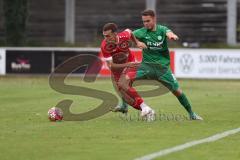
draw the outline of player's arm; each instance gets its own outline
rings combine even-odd
[[[121,64],[114,63],[112,60],[106,60],[108,67],[112,70],[122,69],[128,67],[138,67],[139,65],[139,63],[135,62],[129,62]]]
[[[121,69],[127,67],[134,67],[138,64],[136,63],[135,65],[135,62],[129,62],[121,64],[114,63],[112,59],[112,57],[109,53],[104,51],[105,50],[101,48],[101,52],[103,55],[104,59],[106,62],[109,69],[111,70],[114,69],[112,70]]]
[[[143,49],[148,47],[146,46],[145,43],[142,42],[137,39],[130,29],[126,29],[125,31],[129,32],[129,33],[131,37],[131,39],[135,44],[138,48]]]
[[[166,37],[167,35],[168,39],[173,40],[178,40],[180,38],[178,36],[171,31],[168,31],[166,34]]]

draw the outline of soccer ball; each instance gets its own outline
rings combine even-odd
[[[51,121],[61,121],[63,118],[63,112],[60,108],[54,107],[53,107],[49,109],[48,112],[48,119]]]

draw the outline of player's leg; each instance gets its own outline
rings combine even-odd
[[[134,74],[133,75],[130,71],[128,74],[131,80],[131,83],[136,80],[147,79],[149,78],[151,74],[154,74],[150,71],[152,71],[147,64],[143,63],[140,64],[142,65],[138,68],[136,73]],[[141,112],[141,116],[144,117],[149,121],[155,120],[155,111],[150,107],[143,102],[140,106],[142,110]]]
[[[119,91],[119,86],[118,88],[117,82],[119,81],[120,75],[116,74],[114,75],[113,73],[112,78],[112,83],[118,95],[121,97],[120,104],[116,105],[118,106],[112,107],[109,109],[113,112],[118,112],[127,113],[128,111],[128,105],[127,103],[122,96]]]
[[[179,86],[179,84],[177,80],[173,74],[172,73],[170,69],[168,69],[163,75],[161,72],[161,74],[158,78],[159,81],[163,84],[176,96],[180,103],[185,109],[188,112],[190,119],[197,120],[202,120],[202,118],[195,113],[193,112],[192,107],[187,97],[182,91]]]
[[[155,111],[147,105],[139,95],[135,89],[132,86],[130,81],[131,81],[128,75],[126,75],[124,79],[122,79],[123,84],[122,85],[124,86],[123,89],[124,90],[126,91],[127,95],[126,94],[125,96],[129,95],[129,97],[128,98],[134,100],[131,102],[126,100],[128,103],[136,109],[141,110],[141,117],[148,121],[152,121],[155,120]]]
[[[109,109],[113,112],[121,112],[125,114],[128,112],[128,105],[126,101],[125,102],[124,98],[121,98],[121,100],[120,104],[119,104],[115,107]]]
[[[189,114],[190,119],[193,120],[203,120],[202,117],[198,116],[197,114],[192,111],[192,107],[187,97],[182,91],[179,87],[177,90],[173,90],[172,92],[178,99],[181,104],[186,110]]]
[[[125,93],[125,97],[128,99],[125,99],[128,103],[136,109],[141,110],[141,108],[140,106],[143,102],[143,100],[137,92],[132,86],[132,79],[135,77],[136,73],[136,69],[130,68],[126,68],[120,78],[118,83],[120,87],[120,89],[123,94]],[[129,102],[128,100],[129,98]]]
[[[128,104],[132,106],[136,109],[141,110],[141,105],[144,106],[148,106],[143,103],[143,99],[140,97],[136,91],[132,86],[132,81],[136,76],[136,69],[130,69],[126,68],[124,72],[121,73],[123,74],[113,74],[112,77],[112,82],[115,89],[118,94],[121,98],[121,104],[120,104],[115,107],[109,109],[114,112],[118,112],[127,113],[128,109]],[[130,75],[127,75],[128,74]]]
[[[147,105],[146,105],[141,97],[137,92],[132,86],[132,83],[136,76],[136,69],[130,68],[126,68],[120,78],[118,82],[119,90],[124,99],[128,104],[132,106],[136,109],[141,110],[141,116],[145,118],[147,119],[145,120],[151,121],[155,119],[155,112]]]

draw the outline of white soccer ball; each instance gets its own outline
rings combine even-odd
[[[49,109],[48,112],[48,119],[51,121],[61,121],[63,118],[63,112],[60,108],[54,107],[53,107]]]

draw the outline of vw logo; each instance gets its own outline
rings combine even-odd
[[[184,54],[180,59],[180,68],[183,73],[189,73],[193,70],[194,64],[194,60],[190,54]]]

